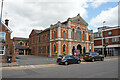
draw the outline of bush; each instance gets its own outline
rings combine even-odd
[[[78,55],[75,56],[81,57],[84,55],[82,54]]]
[[[66,52],[63,52],[64,55],[66,55]]]

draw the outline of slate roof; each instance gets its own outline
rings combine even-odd
[[[41,33],[45,31],[51,30],[49,29],[51,28],[46,28],[46,29],[40,32]]]
[[[28,38],[17,37],[13,37],[13,40],[18,41],[28,41]]]
[[[32,29],[38,34],[43,31],[41,30]]]

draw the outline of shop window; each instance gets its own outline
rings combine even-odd
[[[4,46],[2,45],[0,45],[0,55],[4,55]]]

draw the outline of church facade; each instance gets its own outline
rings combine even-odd
[[[93,34],[93,30],[88,30],[87,25],[88,27],[88,24],[80,15],[79,13],[78,15],[72,18],[68,18],[67,21],[63,22],[58,21],[56,24],[52,25],[50,25],[50,27],[44,30],[42,30],[35,34],[33,39],[37,39],[35,41],[30,38],[32,37],[29,37],[30,44],[33,44],[32,43],[33,41],[36,42],[42,41],[44,42],[41,42],[41,45],[40,43],[36,43],[36,45],[35,44],[34,46],[36,46],[35,50],[34,49],[36,55],[41,55],[45,54],[47,56],[54,56],[66,54],[67,55],[74,55],[75,51],[77,51],[78,49],[79,54],[82,54],[86,52],[94,52]],[[30,45],[31,51],[32,54],[33,48],[33,45],[32,45]],[[47,41],[46,43],[45,41],[46,39]],[[32,34],[33,33],[29,34],[32,35]],[[44,46],[44,47],[42,46],[43,44]]]

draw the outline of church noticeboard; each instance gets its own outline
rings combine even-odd
[[[4,32],[0,32],[0,43],[5,43],[5,39],[6,33]]]

